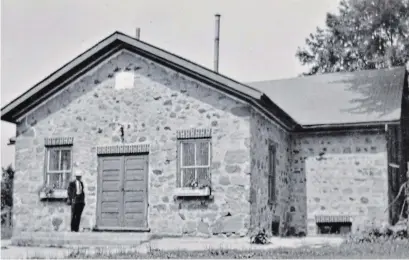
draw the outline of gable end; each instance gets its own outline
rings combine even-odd
[[[120,33],[116,32],[103,40],[65,65],[61,68],[14,100],[3,108],[1,118],[2,120],[14,123],[23,115],[33,109],[39,104],[47,99],[87,72],[118,51],[125,49],[190,77],[206,84],[227,94],[238,98],[252,105],[271,119],[279,123],[281,127],[290,130],[298,124],[287,114],[277,106],[274,105],[262,92],[233,80],[180,57]]]

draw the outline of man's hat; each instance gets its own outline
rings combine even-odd
[[[76,170],[75,173],[76,178],[77,177],[81,177],[82,175],[82,171],[80,170]]]

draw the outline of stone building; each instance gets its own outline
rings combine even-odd
[[[311,235],[323,232],[347,232],[368,225],[396,221],[396,207],[384,212],[404,178],[405,162],[408,158],[403,146],[408,144],[408,90],[406,69],[400,68],[321,75],[301,78],[243,84],[170,53],[121,33],[115,32],[58,70],[1,109],[1,119],[16,124],[17,130],[15,141],[14,232],[68,231],[70,226],[70,208],[65,201],[67,184],[77,170],[81,171],[86,188],[86,203],[80,228],[85,232],[112,230],[149,232],[155,234],[211,236],[216,235],[249,235],[264,229],[271,235],[306,234]]]

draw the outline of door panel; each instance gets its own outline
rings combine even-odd
[[[99,183],[101,188],[100,189],[99,204],[100,202],[99,211],[99,225],[103,227],[119,227],[121,224],[121,215],[123,203],[123,197],[121,196],[122,174],[122,157],[100,157],[99,161],[100,165]]]
[[[111,181],[103,180],[102,186],[103,192],[115,192],[120,190],[121,188],[121,181]]]
[[[120,220],[119,212],[115,212],[117,213],[103,213],[101,214],[100,223],[100,227],[119,227],[119,218]]]
[[[131,169],[133,170],[128,170],[126,176],[126,180],[130,181],[135,180],[142,180],[142,182],[145,178],[145,173],[143,169],[141,170],[137,170]]]
[[[121,176],[122,175],[118,174],[118,170],[104,170],[102,174],[103,179],[107,181],[119,181],[121,180]]]
[[[125,180],[124,184],[124,188],[126,192],[131,192],[140,191],[142,192],[146,190],[145,187],[145,181],[143,180],[135,180],[129,181],[131,180]]]
[[[116,191],[104,191],[102,192],[101,201],[103,202],[107,202],[118,201],[120,198],[120,192]]]
[[[147,195],[148,179],[148,155],[135,155],[133,156],[107,156],[99,157],[99,177],[98,216],[98,226],[101,228],[117,228],[128,229],[147,228],[147,211],[148,199]]]
[[[144,202],[126,202],[124,207],[126,211],[126,213],[144,213],[144,209],[145,207]]]
[[[120,212],[121,209],[119,203],[117,201],[111,202],[107,202],[103,201],[101,204],[101,208],[103,213],[116,213]]]
[[[146,214],[147,216],[147,156],[129,156],[125,158],[124,168],[125,166],[124,175],[124,203],[124,225],[130,228],[147,227]]]
[[[126,191],[126,195],[124,199],[125,203],[128,202],[143,202],[145,201],[144,196],[145,198],[145,192],[143,191]]]

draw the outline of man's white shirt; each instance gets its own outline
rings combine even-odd
[[[76,180],[76,195],[78,195],[82,194],[82,184],[81,186],[80,181]]]

